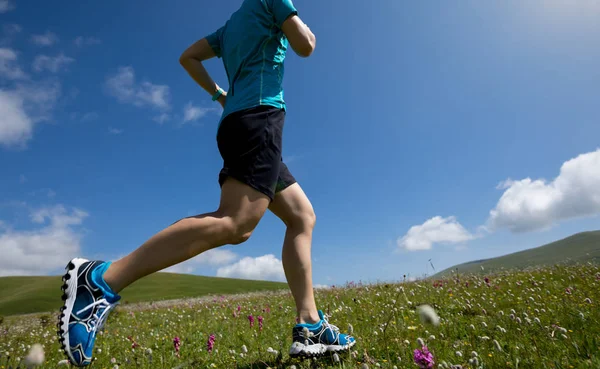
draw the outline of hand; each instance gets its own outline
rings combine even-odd
[[[226,100],[227,96],[226,93],[223,93],[217,100],[223,108],[225,108]]]

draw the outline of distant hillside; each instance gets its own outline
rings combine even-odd
[[[241,293],[258,291],[286,289],[288,284],[275,282],[246,280],[166,273],[158,273],[139,280],[123,291],[121,303],[127,303],[150,301],[155,301],[212,295]],[[57,311],[62,304],[60,288],[62,284],[60,276],[50,276],[48,277],[0,277],[0,315],[10,315]]]
[[[490,259],[473,261],[468,262],[451,267],[440,272],[430,278],[437,278],[448,275],[454,270],[458,269],[458,273],[492,273],[495,271],[511,269],[521,270],[526,268],[545,265],[568,264],[591,261],[592,262],[600,263],[600,231],[591,231],[576,234],[558,241],[534,248]],[[480,269],[483,265],[484,270]]]

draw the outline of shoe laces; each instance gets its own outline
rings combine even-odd
[[[92,328],[92,332],[95,333],[104,326],[109,313],[112,310],[119,304],[117,303],[110,303],[104,298],[88,305],[84,308],[78,311],[77,314],[78,315],[84,312],[97,306],[101,307],[93,314],[88,323]],[[101,313],[98,315],[99,311]]]
[[[337,333],[340,333],[340,329],[336,326],[330,323],[329,324],[328,317],[329,319],[328,315],[324,314],[324,319],[323,320],[326,327]]]

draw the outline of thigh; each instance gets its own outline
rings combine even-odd
[[[250,186],[229,176],[224,182],[221,188],[221,196],[218,212],[220,216],[231,218],[236,225],[243,225],[252,228],[257,225],[267,209],[271,201],[268,196],[255,189]]]

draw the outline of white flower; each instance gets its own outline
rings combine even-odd
[[[471,354],[472,357],[477,357],[478,355],[479,354],[475,351],[472,351]]]
[[[404,343],[408,345],[410,344],[410,341],[406,340],[404,340]]]
[[[67,366],[69,365],[69,361],[65,359],[66,360],[63,360],[59,361],[57,365],[60,366]]]
[[[37,343],[33,345],[28,354],[25,358],[25,364],[31,367],[43,364],[45,357],[43,346]]]
[[[435,336],[434,335],[430,335],[428,339],[431,340],[435,340]]]
[[[439,317],[435,311],[431,306],[427,305],[421,305],[417,307],[417,311],[420,317],[421,321],[428,324],[432,324],[435,326],[439,325],[440,320]]]
[[[457,351],[455,352],[456,356],[461,357],[462,357],[462,352],[461,351]]]
[[[493,341],[493,342],[497,351],[502,351],[502,349],[498,341],[496,340]]]
[[[279,353],[278,352],[278,351],[273,349],[272,347],[268,347],[267,352],[275,354]]]
[[[422,338],[418,338],[417,341],[417,342],[419,345],[420,346],[425,346],[424,340]]]
[[[248,351],[246,346],[244,344],[241,349],[241,350],[243,353],[247,353]]]
[[[340,361],[340,359],[337,353],[334,353],[333,357],[333,361],[337,363],[341,362]]]

